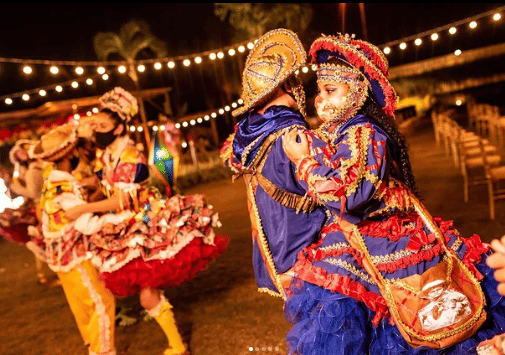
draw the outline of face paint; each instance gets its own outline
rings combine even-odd
[[[336,64],[321,64],[317,74],[318,78],[317,80],[320,91],[316,99],[315,105],[319,116],[325,123],[343,122],[352,117],[355,116],[364,103],[368,95],[368,83],[360,71],[354,68]]]

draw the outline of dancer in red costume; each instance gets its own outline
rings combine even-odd
[[[198,195],[163,197],[158,190],[148,185],[149,172],[145,157],[137,150],[126,134],[126,124],[138,111],[137,100],[122,88],[116,88],[101,97],[101,112],[87,120],[85,124],[93,132],[96,144],[102,148],[97,153],[94,169],[97,178],[87,182],[94,185],[99,179],[105,198],[100,201],[83,204],[67,210],[67,215],[75,218],[88,212],[101,214],[100,222],[95,226],[96,232],[90,236],[90,242],[94,245],[96,253],[93,262],[99,269],[107,287],[118,297],[139,294],[141,304],[160,325],[167,336],[171,347],[164,354],[189,354],[176,326],[170,303],[162,294],[161,289],[179,285],[183,281],[190,280],[209,263],[223,252],[228,242],[227,237],[215,236],[213,228],[220,226],[217,215],[205,201],[204,196]]]

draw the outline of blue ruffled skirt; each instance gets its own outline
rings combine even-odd
[[[484,254],[482,260],[476,267],[484,276],[481,285],[486,297],[486,304],[487,319],[475,335],[460,343],[444,349],[433,349],[424,347],[412,348],[403,338],[396,326],[390,324],[388,319],[383,319],[377,328],[371,324],[375,314],[362,303],[354,299],[306,282],[301,281],[294,283],[289,291],[290,296],[284,305],[284,313],[287,320],[294,325],[287,335],[288,354],[295,355],[403,355],[409,354],[422,355],[459,355],[476,354],[476,348],[481,341],[489,339],[498,334],[505,333],[505,299],[497,291],[497,283],[493,275],[494,271],[485,264],[486,257]]]

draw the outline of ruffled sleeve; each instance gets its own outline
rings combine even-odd
[[[309,194],[330,209],[339,214],[356,211],[372,198],[376,193],[387,172],[387,135],[369,123],[362,125],[352,126],[345,131],[343,137],[335,147],[314,145],[314,139],[308,139],[311,143],[311,155],[301,160],[297,166],[297,178],[306,189]]]

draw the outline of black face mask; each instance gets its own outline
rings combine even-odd
[[[95,132],[95,137],[97,145],[102,149],[103,149],[110,145],[115,140],[117,136],[114,134],[114,130],[118,127],[117,126],[107,132]]]

